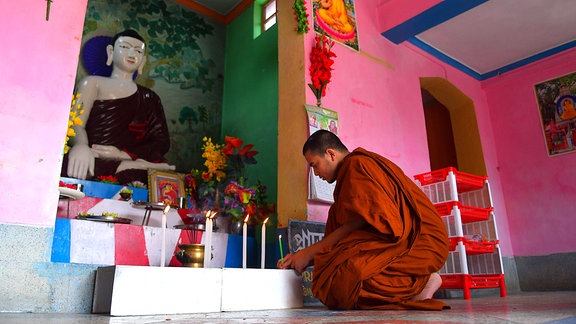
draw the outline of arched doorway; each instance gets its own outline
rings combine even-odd
[[[481,144],[473,101],[446,79],[434,77],[420,78],[426,122],[431,168],[433,170],[450,166],[456,167],[460,171],[480,175],[486,175],[486,168]]]

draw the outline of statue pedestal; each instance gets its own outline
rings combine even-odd
[[[291,270],[265,269],[199,268],[125,266],[98,267],[96,277],[92,312],[109,314],[115,316],[202,313],[229,311],[241,311],[298,308],[303,306],[302,279]]]

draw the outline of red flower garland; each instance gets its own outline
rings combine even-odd
[[[315,37],[316,44],[312,49],[310,56],[311,64],[309,70],[312,83],[307,84],[315,95],[317,99],[317,105],[321,106],[321,98],[326,95],[326,85],[330,82],[332,66],[335,61],[331,58],[337,56],[331,50],[335,42],[328,38],[324,33]]]

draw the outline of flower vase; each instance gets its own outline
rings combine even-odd
[[[243,220],[239,219],[233,219],[230,225],[230,228],[229,233],[232,234],[238,235],[242,235],[243,229]]]
[[[230,225],[230,229],[229,233],[231,234],[238,235],[243,235],[243,227],[244,223],[243,220],[232,220],[231,224]],[[254,237],[255,235],[256,230],[256,226],[252,225],[253,224],[248,224],[247,227],[247,236]]]
[[[229,214],[220,212],[222,213],[217,213],[217,217],[214,220],[214,231],[217,232],[225,233],[229,233],[231,225],[232,218]]]

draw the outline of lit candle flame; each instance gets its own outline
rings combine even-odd
[[[205,214],[206,219],[211,219],[211,220],[215,218],[218,212],[217,211],[207,210],[209,211],[204,211],[204,216]]]
[[[163,211],[164,214],[167,214],[170,209],[170,205],[169,203],[165,203],[165,205]]]
[[[267,217],[263,222],[263,224],[266,224],[269,219],[269,217]]]
[[[247,214],[246,218],[244,219],[244,223],[247,223],[250,216],[250,214]]]

